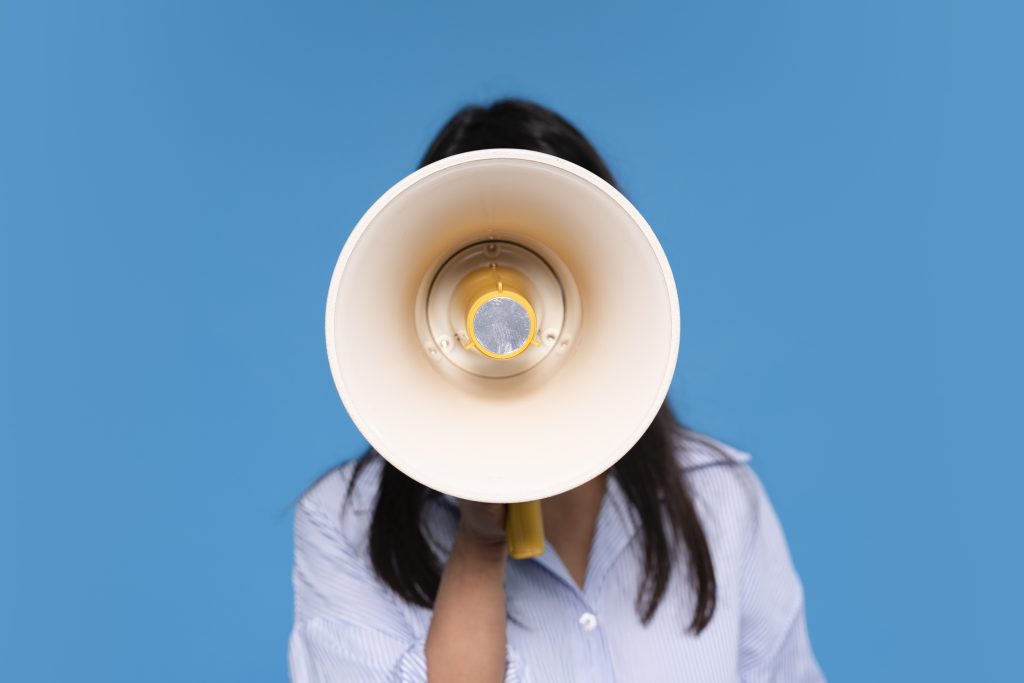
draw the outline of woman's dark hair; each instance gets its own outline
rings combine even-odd
[[[651,620],[666,590],[675,563],[681,558],[680,540],[685,547],[690,585],[697,599],[689,630],[698,634],[711,620],[716,604],[716,581],[708,543],[683,472],[675,458],[675,436],[685,431],[666,399],[646,433],[611,469],[639,521],[643,545],[644,575],[636,597],[637,610],[644,624]],[[421,166],[458,153],[490,148],[516,148],[544,152],[571,161],[615,185],[613,176],[588,140],[570,123],[551,110],[527,101],[505,98],[488,107],[468,106],[455,113],[430,145],[421,162]],[[426,501],[440,494],[413,480],[385,461],[370,529],[369,550],[373,566],[380,579],[407,602],[431,608],[437,595],[441,572],[439,560],[428,541],[420,518]],[[356,462],[349,487],[350,492],[363,468],[378,455],[372,447]]]

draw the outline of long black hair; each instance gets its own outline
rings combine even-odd
[[[689,629],[698,634],[712,619],[716,602],[716,582],[709,546],[682,468],[674,457],[676,437],[687,431],[674,415],[667,398],[643,436],[611,469],[639,522],[643,547],[644,574],[636,596],[637,612],[645,625],[652,618],[668,586],[673,567],[685,552],[690,586],[695,595],[695,607]],[[504,99],[487,106],[462,107],[444,126],[421,159],[421,167],[454,154],[488,148],[516,148],[544,152],[571,161],[615,185],[614,178],[589,141],[574,126],[558,114],[535,103],[517,99]],[[427,501],[439,493],[419,483],[384,461],[370,530],[369,549],[372,565],[379,578],[407,602],[432,608],[440,583],[441,565],[424,532],[420,516]],[[354,465],[349,492],[366,465],[380,455],[371,447]]]

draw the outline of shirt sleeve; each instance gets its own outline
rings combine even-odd
[[[394,595],[378,581],[367,558],[359,554],[346,542],[338,520],[321,506],[314,491],[306,495],[297,507],[294,526],[295,552],[293,571],[293,587],[295,595],[295,617],[288,645],[289,672],[293,683],[323,683],[341,681],[356,683],[425,683],[427,679],[426,657],[424,652],[425,638],[414,633]],[[524,683],[516,652],[507,646],[505,683]]]
[[[794,567],[781,525],[760,480],[754,474],[751,478],[753,488],[752,533],[742,564],[740,634],[740,660],[741,680],[745,683],[819,683],[825,680],[814,655],[807,632],[802,584]]]

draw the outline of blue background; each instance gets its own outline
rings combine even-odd
[[[33,2],[0,3],[0,402],[0,679],[12,681],[284,681],[290,617],[291,503],[315,476],[365,446],[334,393],[322,343],[323,306],[331,269],[349,230],[377,195],[413,168],[429,140],[458,105],[510,94],[532,97],[561,111],[590,136],[662,240],[678,279],[684,316],[681,361],[670,398],[688,422],[751,452],[783,521],[807,591],[809,632],[831,681],[992,681],[1016,678],[1022,601],[1020,396],[1022,179],[1021,11],[991,2],[559,3],[153,2]]]

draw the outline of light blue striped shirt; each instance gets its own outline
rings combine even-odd
[[[749,454],[689,429],[677,445],[677,460],[685,472],[709,542],[717,583],[717,606],[712,620],[698,637],[686,631],[693,614],[693,596],[685,575],[687,563],[681,560],[656,613],[646,627],[638,617],[634,600],[642,576],[641,537],[623,492],[613,477],[608,477],[582,590],[574,581],[550,545],[541,557],[509,562],[506,572],[506,600],[512,620],[507,625],[506,682],[532,683],[581,681],[596,682],[720,681],[810,683],[824,680],[811,648],[806,628],[802,585],[792,563],[782,528],[759,480],[747,463]],[[294,568],[295,616],[289,644],[290,671],[293,682],[427,681],[424,648],[432,611],[405,603],[376,578],[368,557],[368,533],[380,471],[379,462],[370,465],[358,480],[349,505],[342,509],[353,465],[346,464],[325,477],[303,497],[296,511]],[[449,549],[457,527],[456,501],[444,495],[425,506],[425,522],[433,537]]]

